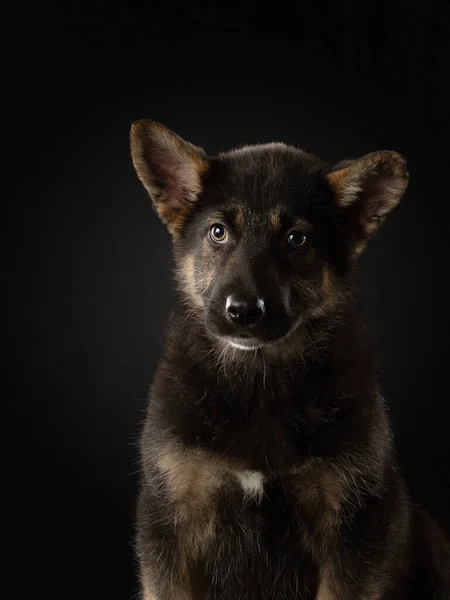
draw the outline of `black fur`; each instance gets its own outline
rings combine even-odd
[[[356,247],[370,238],[368,222],[379,224],[384,217],[384,207],[399,201],[401,193],[393,184],[407,179],[406,171],[397,169],[396,154],[384,196],[367,190],[368,177],[384,177],[386,163],[361,163],[360,195],[351,198],[352,160],[336,167],[351,199],[338,202],[342,181],[329,178],[333,168],[307,153],[280,144],[235,151],[209,159],[200,177],[201,189],[174,230],[174,254],[181,301],[169,322],[163,355],[151,389],[148,416],[142,436],[142,484],[138,513],[137,545],[145,600],[446,600],[450,599],[450,550],[433,520],[411,502],[398,469],[385,406],[382,399],[370,336],[358,314],[353,286],[357,265]],[[225,299],[231,294],[264,297],[265,311],[262,321],[251,328],[239,328],[225,315]],[[256,471],[264,476],[263,495],[246,496],[235,472]],[[286,248],[286,233],[300,226],[309,239],[305,249]],[[228,226],[228,243],[216,245],[208,235],[212,220]],[[228,341],[239,339],[256,345],[254,351],[231,347]],[[172,148],[165,157],[163,148],[158,148],[159,174],[170,161]],[[131,143],[135,165],[141,135],[135,128]],[[164,197],[164,176],[155,185]],[[154,156],[144,157],[152,174]],[[152,137],[155,125],[147,123],[146,135]],[[176,172],[170,181],[170,190],[177,186]],[[179,183],[182,190],[196,173]],[[267,215],[277,213],[271,224]]]

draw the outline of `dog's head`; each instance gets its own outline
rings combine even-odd
[[[398,153],[387,151],[377,152],[330,167],[321,160],[299,149],[280,143],[244,147],[210,158],[204,150],[186,142],[158,123],[144,120],[133,124],[131,134],[132,159],[138,175],[151,197],[155,208],[171,234],[174,242],[177,278],[183,299],[202,314],[208,331],[233,346],[246,350],[278,343],[307,322],[334,310],[344,301],[347,277],[356,259],[391,209],[397,205],[406,189],[408,178],[404,160]]]

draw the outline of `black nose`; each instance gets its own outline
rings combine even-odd
[[[241,298],[231,295],[226,299],[226,311],[228,318],[244,327],[249,327],[260,321],[264,314],[265,308],[264,301],[260,298],[255,298],[247,299]]]

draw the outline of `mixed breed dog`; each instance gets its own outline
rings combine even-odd
[[[383,151],[331,165],[304,151],[282,143],[247,146],[211,157],[158,123],[145,120],[134,122],[130,135],[133,165],[157,212],[171,234],[179,301],[166,330],[163,354],[151,388],[148,412],[141,438],[142,479],[138,505],[136,542],[143,600],[450,600],[450,547],[432,517],[411,501],[399,470],[385,403],[381,394],[370,336],[357,310],[354,289],[359,256],[391,210],[398,204],[409,182],[404,158],[395,152]]]

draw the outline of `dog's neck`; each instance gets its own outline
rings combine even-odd
[[[273,468],[298,459],[299,453],[308,454],[311,443],[321,453],[320,431],[333,425],[345,444],[346,436],[339,431],[353,421],[351,415],[364,410],[363,406],[372,405],[379,392],[370,341],[356,311],[350,307],[336,318],[319,320],[309,324],[308,335],[302,338],[300,329],[294,333],[299,338],[291,341],[298,350],[285,356],[262,349],[255,351],[221,350],[216,341],[180,307],[170,320],[164,355],[164,367],[161,373],[165,397],[170,389],[170,403],[153,403],[154,421],[159,429],[176,431],[179,438],[189,446],[199,445],[214,452],[246,458],[258,469],[268,461]]]

